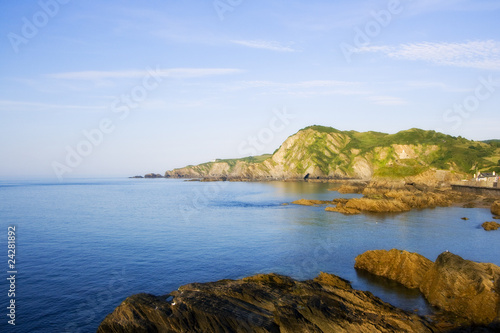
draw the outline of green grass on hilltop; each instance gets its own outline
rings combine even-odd
[[[399,178],[417,175],[431,168],[467,173],[471,175],[478,170],[488,172],[496,171],[500,173],[500,140],[474,141],[437,132],[414,128],[390,134],[373,131],[364,132],[350,131],[342,131],[328,126],[313,125],[298,131],[294,136],[302,134],[285,153],[283,167],[284,171],[301,174],[311,167],[318,167],[326,176],[335,170],[341,171],[348,175],[354,172],[354,162],[358,156],[364,159],[374,166],[375,176]],[[214,162],[205,163],[192,167],[203,173],[208,172],[215,163],[227,163],[232,171],[238,162],[244,162],[250,164],[260,164],[267,160],[276,167],[276,162],[270,159],[280,148],[273,153],[236,159],[219,159]],[[414,159],[399,159],[393,145],[411,145],[418,157]]]

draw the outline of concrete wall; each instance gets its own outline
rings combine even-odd
[[[459,185],[451,185],[453,190],[470,193],[474,193],[480,195],[496,196],[500,197],[500,188],[496,187],[481,187],[477,186]],[[497,183],[494,184],[497,185]]]

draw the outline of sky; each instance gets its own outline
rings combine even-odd
[[[218,159],[272,153],[286,138],[304,127],[317,124],[347,130],[393,133],[415,127],[478,140],[500,138],[500,2],[496,0],[375,0],[367,1],[303,0],[181,0],[161,1],[32,0],[26,1],[2,1],[0,7],[0,177],[48,177],[63,181],[71,177],[130,176],[153,172],[163,174],[166,170]]]

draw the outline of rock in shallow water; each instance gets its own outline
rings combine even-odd
[[[393,249],[389,251],[383,250],[378,250],[368,251],[356,257],[355,262],[355,268],[365,270],[376,275],[385,277],[398,282],[409,288],[418,288],[424,276],[433,264],[432,261],[419,254]]]
[[[425,275],[422,283],[420,286],[420,290],[431,304],[462,317],[467,318],[471,323],[478,324],[489,324],[494,321],[496,322],[500,321],[500,267],[489,263],[479,263],[467,260],[449,252],[443,252],[436,260],[434,264]]]
[[[433,326],[421,317],[404,311],[385,303],[370,293],[352,289],[349,282],[331,274],[321,273],[316,279],[305,281],[297,281],[285,276],[273,274],[259,275],[239,280],[225,280],[209,283],[195,283],[186,285],[168,295],[160,297],[144,294],[135,295],[128,298],[111,314],[106,317],[99,327],[98,333],[113,332],[293,332],[433,332]]]
[[[500,267],[489,263],[478,263],[467,260],[449,252],[445,252],[438,256],[434,263],[418,254],[393,249],[389,251],[382,250],[368,251],[357,257],[355,267],[359,269],[363,269],[377,275],[386,277],[403,284],[408,287],[418,287],[428,301],[433,305],[454,315],[456,323],[464,323],[478,325],[500,325]]]
[[[500,216],[500,201],[496,201],[492,204],[491,208],[491,212],[493,215]]]
[[[496,230],[500,228],[500,224],[496,222],[491,221],[489,222],[484,222],[482,225],[482,226],[484,230],[489,231]]]

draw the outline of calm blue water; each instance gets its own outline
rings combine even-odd
[[[278,272],[300,279],[312,278],[322,271],[336,274],[351,281],[355,288],[369,290],[386,301],[410,310],[429,311],[419,294],[372,277],[357,274],[353,268],[355,256],[367,250],[399,248],[420,253],[433,261],[443,251],[448,250],[469,259],[500,264],[500,233],[481,230],[480,223],[492,219],[488,209],[439,208],[392,215],[347,216],[326,212],[320,207],[308,207],[282,204],[299,198],[330,199],[341,196],[336,192],[327,191],[328,185],[304,183],[206,183],[159,179],[89,179],[55,183],[39,181],[0,181],[0,252],[4,261],[0,286],[2,317],[0,331],[25,332],[95,332],[101,320],[128,296],[140,292],[165,294],[189,282],[203,282],[229,278],[235,279],[258,273]],[[7,225],[17,225],[16,325],[14,329],[7,323]],[[470,221],[461,221],[462,216],[470,217]]]

